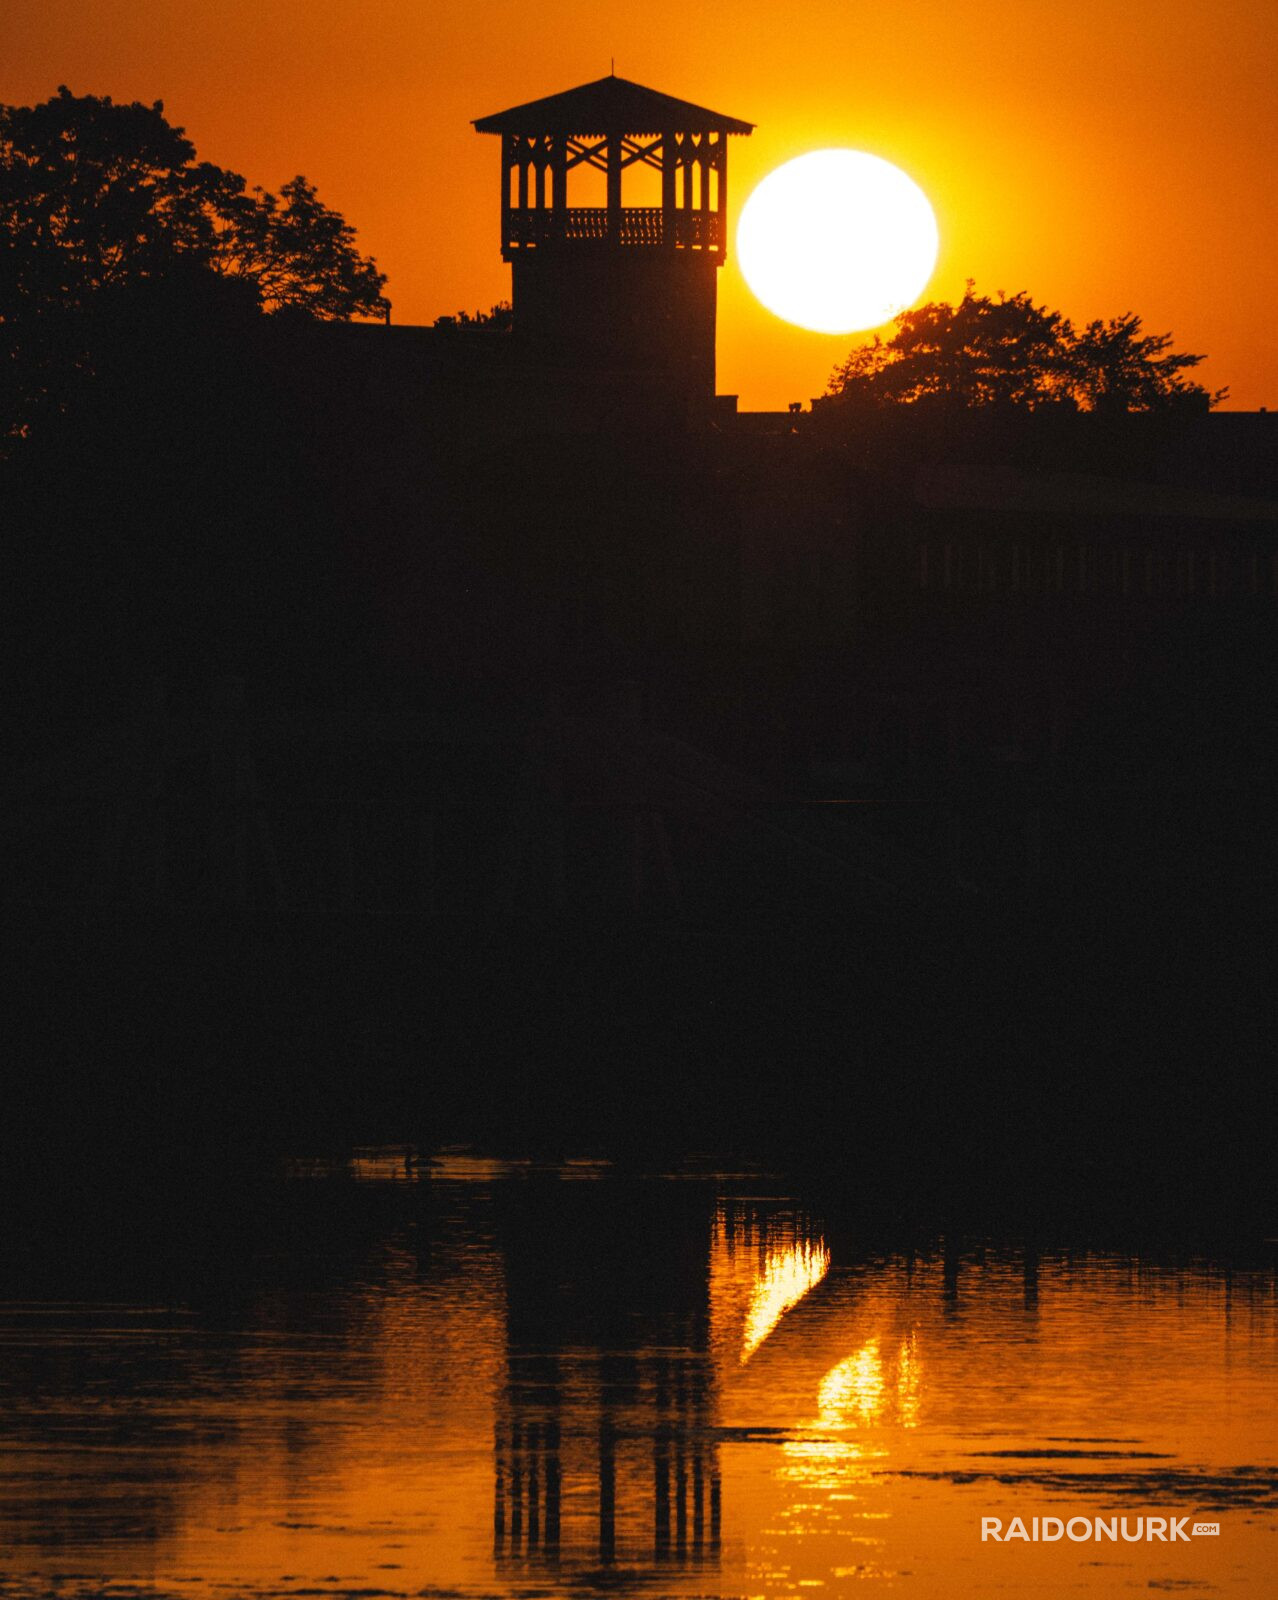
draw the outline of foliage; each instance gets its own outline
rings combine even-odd
[[[900,314],[888,339],[878,335],[853,351],[832,374],[827,393],[844,402],[872,408],[918,405],[967,409],[988,408],[1021,412],[1051,408],[1097,412],[1161,411],[1181,407],[1205,408],[1224,399],[1225,390],[1212,393],[1186,376],[1204,357],[1170,351],[1171,335],[1144,335],[1140,318],[1133,314],[1087,324],[1080,332],[1060,313],[1035,305],[1027,293],[978,297],[971,281],[957,306],[935,301]]]
[[[237,195],[228,224],[219,231],[214,261],[217,271],[249,279],[259,291],[264,309],[299,311],[324,320],[346,320],[356,316],[382,315],[390,308],[380,292],[385,281],[372,259],[361,257],[355,248],[355,230],[340,214],[322,204],[313,185],[300,175],[283,184],[279,197],[260,189]]]
[[[511,302],[503,301],[491,307],[488,312],[476,311],[473,315],[463,311],[440,317],[434,322],[433,327],[441,331],[452,332],[467,330],[475,330],[499,333],[510,333],[513,328],[513,308]]]
[[[75,96],[64,86],[49,100],[32,107],[0,106],[0,354],[4,367],[0,435],[24,432],[43,404],[58,409],[75,377],[93,369],[102,327],[154,291],[202,278],[226,283],[229,298],[267,313],[292,312],[327,320],[384,314],[383,274],[356,249],[354,228],[325,205],[305,177],[292,178],[277,195],[249,186],[240,175],[197,159],[192,141],[164,118],[163,105],[115,104],[109,97]]]
[[[1185,373],[1200,363],[1202,356],[1170,351],[1171,334],[1143,335],[1141,319],[1132,312],[1106,321],[1092,321],[1072,338],[1072,393],[1081,410],[1156,411],[1188,401],[1207,407],[1217,404],[1227,396],[1227,389],[1211,392],[1185,377]]]

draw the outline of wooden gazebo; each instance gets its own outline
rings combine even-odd
[[[502,136],[502,252],[512,266],[515,330],[546,358],[567,365],[582,364],[665,373],[680,388],[706,398],[714,392],[715,276],[727,249],[727,142],[730,135],[749,135],[753,125],[617,77],[609,77],[475,121],[477,131]],[[576,169],[595,169],[605,175],[604,205],[569,205],[570,174]],[[646,166],[660,172],[660,204],[626,205],[627,174]]]

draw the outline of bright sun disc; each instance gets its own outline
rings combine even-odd
[[[821,333],[848,333],[882,325],[917,299],[934,271],[939,243],[936,219],[928,199],[914,181],[891,163],[864,152],[831,148],[802,155],[775,169],[756,186],[743,207],[736,236],[742,274],[761,303],[784,320]]]

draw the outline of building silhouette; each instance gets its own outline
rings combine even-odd
[[[672,394],[705,408],[715,393],[716,283],[727,252],[728,138],[751,133],[754,125],[613,76],[476,120],[476,131],[501,135],[502,256],[511,263],[516,336],[537,359],[558,366],[643,373],[667,379]],[[596,174],[603,177],[602,204],[581,204],[582,189]]]
[[[515,330],[254,320],[210,343],[198,327],[168,348],[165,386],[147,350],[11,490],[13,633],[28,666],[7,706],[16,735],[3,908],[16,931],[32,1054],[67,1061],[47,1104],[84,1101],[86,1139],[129,1128],[162,1077],[178,1137],[214,1148],[245,1084],[289,1127],[300,1103],[338,1127],[343,1105],[419,1107],[434,1127],[510,1126],[720,1129],[745,1060],[801,1062],[815,1095],[864,1110],[870,1079],[847,1060],[990,1058],[988,1021],[1038,1002],[1042,1021],[1004,1029],[992,1047],[1039,1065],[1049,1024],[1080,1054],[1121,1048],[1157,1064],[1210,1024],[1246,1061],[1269,1034],[1272,905],[1278,578],[1278,419],[1270,415],[859,416],[831,403],[794,418],[714,410],[714,283],[725,252],[726,140],[748,126],[613,78],[480,121],[502,138],[502,243],[514,270]],[[748,1073],[738,1121],[770,1128],[775,1105]],[[31,1128],[46,1088],[30,1079]],[[109,1039],[125,1066],[100,1072]]]

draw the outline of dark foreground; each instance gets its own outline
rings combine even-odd
[[[1010,1219],[990,1232],[965,1227],[941,1208],[928,1226],[909,1221],[868,1176],[869,1124],[848,1124],[837,1186],[751,1166],[514,1160],[397,1145],[302,1161],[163,1207],[126,1201],[119,1187],[72,1206],[73,1172],[58,1207],[10,1213],[0,1265],[0,1593],[13,1596],[513,1596],[628,1593],[676,1596],[839,1594],[1110,1596],[1127,1588],[1262,1593],[1273,1563],[1278,1474],[1270,1425],[1276,1385],[1274,1246],[1249,1225],[1193,1247],[1124,1218],[1103,1226]],[[1069,1540],[982,1543],[982,1518],[1005,1528],[1070,1524]],[[1162,1538],[1177,1522],[1218,1524],[1218,1537]]]
[[[1246,1223],[1270,1205],[1278,739],[1278,435],[1270,416],[858,418],[834,408],[780,434],[685,424],[663,406],[567,419],[521,403],[498,344],[193,314],[177,304],[113,328],[112,361],[0,471],[6,632],[22,665],[1,713],[6,861],[0,915],[10,982],[3,1172],[21,1193],[182,1193],[293,1151],[386,1139],[628,1159],[747,1150],[924,1217],[1016,1213]]]

